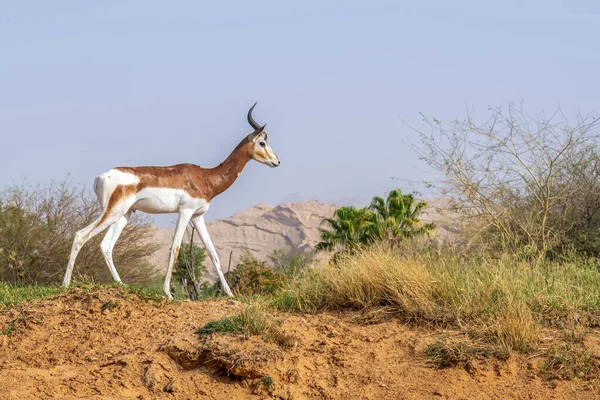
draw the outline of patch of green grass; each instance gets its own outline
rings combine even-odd
[[[35,285],[21,286],[16,286],[3,283],[0,283],[0,308],[12,307],[20,304],[26,301],[45,298],[62,293],[65,289],[59,286],[39,286]]]
[[[293,312],[303,312],[314,313],[328,309],[327,298],[322,291],[328,290],[329,283],[324,278],[323,270],[317,270],[311,269],[305,271],[294,279],[287,282],[283,289],[274,294],[270,299],[270,304],[282,311]]]
[[[272,319],[269,310],[269,306],[267,302],[263,300],[253,300],[244,305],[242,312],[238,315],[223,318],[219,320],[210,322],[196,332],[204,336],[216,333],[242,333],[248,336],[262,333],[268,331],[272,323]]]
[[[278,293],[270,299],[270,304],[274,307],[282,311],[291,312],[300,310],[302,306],[302,303],[295,294],[288,292],[281,292]]]
[[[14,307],[24,302],[39,299],[47,298],[59,294],[67,292],[76,288],[80,289],[82,292],[87,293],[108,288],[115,288],[121,290],[125,293],[135,294],[141,299],[145,301],[151,301],[157,303],[163,302],[167,299],[160,288],[157,288],[115,283],[107,284],[99,284],[83,282],[74,282],[69,289],[61,286],[40,286],[36,285],[18,286],[11,285],[4,283],[0,283],[0,308]]]
[[[240,314],[223,318],[218,320],[209,322],[196,332],[202,336],[208,336],[216,333],[231,334],[242,334],[247,337],[255,335],[261,334],[264,340],[275,344],[284,350],[292,348],[297,343],[297,338],[284,332],[278,325],[280,320],[272,314],[272,308],[267,300],[260,298],[244,298],[248,303],[244,304],[244,308]]]
[[[211,335],[215,333],[239,333],[243,331],[243,327],[240,320],[239,316],[234,316],[230,317],[226,317],[219,320],[209,322],[197,331],[200,335],[205,336]]]

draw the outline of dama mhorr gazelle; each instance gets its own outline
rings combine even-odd
[[[224,161],[214,168],[204,168],[190,163],[167,166],[116,167],[95,177],[94,190],[101,205],[102,211],[98,219],[76,233],[62,286],[69,286],[76,258],[83,245],[108,227],[107,233],[101,243],[102,253],[115,281],[121,281],[112,259],[112,251],[132,212],[137,211],[153,214],[178,213],[163,289],[167,297],[171,300],[170,281],[186,226],[191,221],[198,232],[217,271],[222,288],[229,296],[233,297],[220,266],[220,261],[205,224],[204,215],[208,210],[212,199],[229,188],[238,177],[247,163],[252,159],[272,167],[280,166],[280,161],[267,142],[268,133],[264,130],[266,125],[260,126],[251,116],[256,103],[248,111],[247,119],[254,131],[245,137]]]

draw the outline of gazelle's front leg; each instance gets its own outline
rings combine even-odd
[[[234,297],[232,292],[225,279],[225,277],[220,267],[220,262],[215,248],[210,238],[204,219],[202,215],[192,218],[192,223],[193,223],[200,236],[209,255],[216,269],[223,289],[229,297]]]
[[[172,246],[170,251],[170,255],[168,267],[163,286],[163,290],[169,299],[172,300],[173,298],[170,292],[170,282],[174,266],[177,261],[178,254],[185,230],[193,214],[193,211],[183,210],[179,214],[174,234]]]

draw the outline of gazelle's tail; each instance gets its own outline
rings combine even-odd
[[[118,185],[117,180],[112,177],[112,170],[103,173],[95,177],[94,184],[94,190],[100,203],[103,212],[105,210],[111,196],[113,192]]]

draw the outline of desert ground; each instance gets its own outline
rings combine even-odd
[[[540,368],[541,359],[535,355],[513,355],[506,360],[489,357],[481,357],[460,365],[439,369],[426,354],[427,346],[443,338],[448,341],[461,336],[458,332],[425,326],[411,326],[391,317],[346,312],[310,314],[277,312],[273,317],[286,338],[278,343],[259,335],[222,334],[202,335],[197,331],[207,323],[239,312],[243,304],[234,300],[220,299],[196,302],[168,302],[143,299],[137,294],[114,288],[83,288],[73,289],[53,297],[27,302],[0,311],[0,326],[4,334],[0,336],[0,398],[5,399],[390,399],[593,399],[599,396],[592,382],[576,379],[562,380],[559,375],[543,374]],[[600,330],[591,330],[585,337],[586,346],[596,353],[600,348]]]

